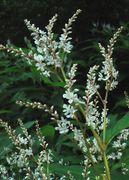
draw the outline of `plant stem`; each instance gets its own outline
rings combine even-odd
[[[103,143],[105,143],[106,139],[106,132],[107,120],[106,115],[107,117],[107,101],[108,97],[109,89],[106,90],[105,98],[103,102],[104,102],[104,122],[103,135]]]
[[[105,143],[106,139],[106,123],[107,121],[106,116],[106,112],[104,112],[104,122],[103,135],[103,143]]]
[[[66,78],[67,80],[63,67],[61,67],[61,71],[64,79],[66,83]]]
[[[103,144],[101,139],[94,129],[90,126],[90,130],[91,128],[92,133],[97,141],[98,144],[102,152],[104,151],[105,147]]]
[[[106,150],[103,154],[103,158],[105,167],[107,180],[111,180],[111,178],[109,166],[108,161],[106,155]]]

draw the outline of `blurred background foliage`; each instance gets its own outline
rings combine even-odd
[[[78,0],[39,0],[24,0],[20,1],[14,0],[0,0],[0,42],[6,42],[9,38],[14,45],[25,46],[23,39],[23,37],[29,35],[24,24],[24,19],[32,20],[32,24],[33,23],[42,28],[47,24],[49,19],[57,12],[59,16],[56,28],[56,32],[59,33],[66,20],[79,8],[83,10],[79,18],[74,26],[73,30],[74,42],[80,42],[91,37],[92,35],[90,30],[92,29],[94,23],[99,23],[100,28],[102,24],[110,24],[113,26],[118,26],[122,22],[127,23],[129,18],[129,0],[123,0],[121,1],[117,0],[111,1],[113,0]]]

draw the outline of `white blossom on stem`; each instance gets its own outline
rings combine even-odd
[[[101,51],[102,56],[104,57],[104,61],[102,63],[103,65],[101,71],[99,72],[99,76],[98,80],[101,81],[105,81],[106,83],[105,89],[111,90],[110,91],[116,87],[118,83],[117,79],[118,75],[118,71],[115,68],[113,62],[112,56],[114,48],[114,45],[121,32],[123,28],[124,27],[120,27],[114,35],[113,38],[110,39],[109,44],[107,47],[107,51],[99,42],[99,47]]]
[[[62,116],[60,121],[59,119],[57,122],[57,127],[54,129],[58,130],[60,134],[65,134],[69,132],[69,130],[73,128],[73,125],[69,122],[71,121],[69,121],[63,117]]]

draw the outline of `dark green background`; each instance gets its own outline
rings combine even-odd
[[[59,33],[63,25],[66,20],[79,8],[83,10],[83,11],[77,22],[73,31],[74,40],[78,42],[82,41],[87,38],[91,36],[90,31],[89,31],[92,27],[92,23],[97,22],[101,24],[106,23],[117,26],[122,22],[128,22],[129,18],[129,0],[0,0],[0,43],[3,43],[10,39],[12,43],[20,46],[24,46],[24,42],[23,37],[28,36],[28,32],[24,24],[24,18],[30,20],[35,24],[40,27],[44,27],[48,22],[48,21],[55,13],[59,13],[59,18],[57,24],[58,29],[56,29],[56,32]]]

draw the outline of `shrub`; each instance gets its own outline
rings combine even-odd
[[[35,47],[31,48],[30,52],[26,53],[21,49],[17,49],[7,46],[0,45],[0,50],[6,50],[11,53],[22,57],[27,60],[28,64],[38,72],[40,76],[47,79],[52,85],[63,89],[63,99],[64,103],[62,107],[62,111],[53,106],[49,107],[47,104],[43,104],[39,102],[24,102],[22,99],[15,102],[21,106],[30,107],[33,109],[39,109],[50,114],[53,124],[46,129],[49,130],[51,135],[56,129],[59,133],[56,148],[48,147],[43,135],[45,131],[44,127],[39,128],[38,122],[36,120],[36,134],[29,135],[27,129],[33,125],[33,122],[28,128],[28,124],[24,126],[23,122],[19,119],[20,129],[13,130],[8,124],[2,120],[0,121],[1,127],[3,127],[14,145],[10,149],[6,149],[7,153],[5,159],[4,155],[0,167],[1,178],[6,179],[16,179],[17,177],[20,179],[61,179],[101,179],[110,180],[116,178],[117,176],[123,178],[123,175],[128,178],[128,170],[129,166],[127,150],[128,146],[129,126],[129,113],[126,114],[118,120],[116,116],[109,116],[108,99],[110,92],[115,89],[118,83],[118,72],[115,67],[112,56],[115,44],[123,28],[124,27],[119,28],[110,40],[106,48],[99,44],[100,51],[103,57],[102,65],[95,65],[90,68],[87,74],[87,80],[83,89],[79,90],[79,86],[76,81],[77,64],[70,64],[68,60],[72,49],[71,38],[70,36],[72,23],[74,22],[81,11],[77,10],[75,14],[70,18],[63,29],[63,33],[56,39],[56,38],[53,32],[53,27],[57,19],[57,15],[53,16],[46,27],[46,31],[42,31],[29,21],[25,20],[26,25],[30,31],[35,43]],[[66,161],[66,157],[69,153],[68,161]],[[61,154],[63,159],[58,160]],[[103,94],[101,94],[101,88],[104,90]],[[61,147],[64,151],[61,153]],[[127,97],[127,104],[128,102],[128,95]],[[74,152],[75,157],[72,156]],[[72,148],[72,154],[70,152]]]

